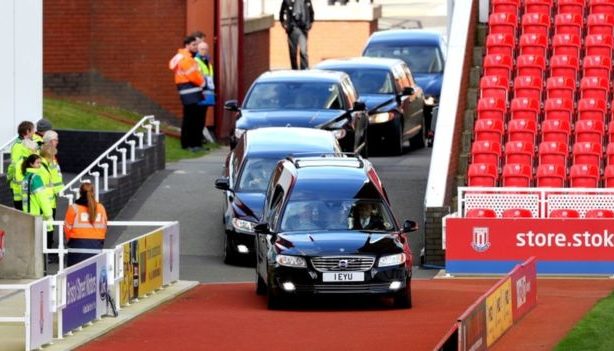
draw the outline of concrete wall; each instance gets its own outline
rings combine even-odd
[[[57,130],[60,142],[58,146],[58,153],[57,157],[62,171],[68,173],[80,173],[104,152],[122,137],[126,134],[119,132],[86,131],[76,130]]]
[[[42,33],[43,17],[42,0],[2,0],[0,4],[0,45],[3,49],[3,53],[0,57],[0,114],[2,123],[0,123],[0,145],[5,143],[15,136],[18,124],[22,121],[27,120],[36,121],[42,117],[42,70],[43,44]]]
[[[42,237],[40,236],[42,225],[42,221],[40,217],[34,217],[23,213],[12,208],[0,205],[0,230],[5,231],[4,244],[4,256],[0,261],[0,280],[9,279],[34,279],[42,277],[44,273],[42,249]]]

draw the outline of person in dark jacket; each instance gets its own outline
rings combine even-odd
[[[297,60],[297,47],[300,51],[300,69],[306,69],[309,67],[307,46],[308,32],[311,29],[314,17],[314,12],[311,0],[282,0],[282,3],[279,15],[279,19],[282,26],[285,30],[288,38],[288,42],[290,59],[292,69],[298,69],[299,67]]]

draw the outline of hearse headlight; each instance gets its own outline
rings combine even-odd
[[[406,257],[404,253],[397,253],[399,254],[388,255],[380,257],[378,264],[379,267],[384,267],[400,265],[405,263],[406,259]]]
[[[239,128],[235,128],[234,135],[238,140],[243,134],[244,134],[246,130],[244,129]]]
[[[380,123],[384,123],[394,119],[394,113],[392,112],[386,112],[382,113],[377,113],[369,116],[369,122],[375,124]]]
[[[234,218],[232,220],[232,224],[234,229],[240,231],[253,233],[256,223],[240,219]]]
[[[286,255],[280,255],[276,256],[276,261],[280,266],[295,267],[302,268],[306,267],[306,261],[303,257]]]

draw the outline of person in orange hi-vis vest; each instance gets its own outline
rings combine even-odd
[[[95,253],[86,253],[70,252],[70,249],[85,249],[102,250],[106,236],[107,226],[107,215],[104,206],[95,200],[93,185],[89,182],[81,183],[80,190],[80,197],[76,200],[74,204],[68,206],[64,223],[64,230],[69,250],[68,257],[67,266],[73,265],[95,255]]]
[[[169,69],[174,72],[174,79],[183,107],[183,116],[181,132],[181,145],[183,149],[188,149],[192,151],[198,151],[202,149],[202,127],[199,129],[202,124],[201,120],[204,120],[205,107],[198,104],[204,99],[203,92],[206,82],[197,62],[194,58],[197,52],[198,39],[193,36],[187,36],[184,40],[184,48],[178,49],[177,53],[169,62]]]

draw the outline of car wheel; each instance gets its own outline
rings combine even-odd
[[[267,306],[269,310],[278,310],[282,308],[283,306],[283,297],[276,294],[275,293],[272,289],[271,284],[267,284],[267,302],[268,302]]]
[[[423,116],[422,121],[422,127],[419,133],[418,133],[410,139],[410,145],[412,149],[421,149],[425,147],[426,145],[426,133],[425,120]]]
[[[394,120],[394,124],[389,136],[387,143],[387,150],[394,155],[401,155],[403,151],[403,128],[401,122],[399,118]]]
[[[224,237],[224,263],[229,264],[235,263],[236,259],[235,253],[234,252],[231,247],[230,242],[228,239],[228,234],[226,233]]]
[[[262,279],[258,273],[256,273],[256,281],[257,279],[256,286],[256,294],[262,296],[267,294],[267,286],[263,279]]]
[[[406,287],[398,292],[394,296],[394,306],[398,308],[407,309],[412,308],[412,304],[411,283],[411,278],[407,279]]]

